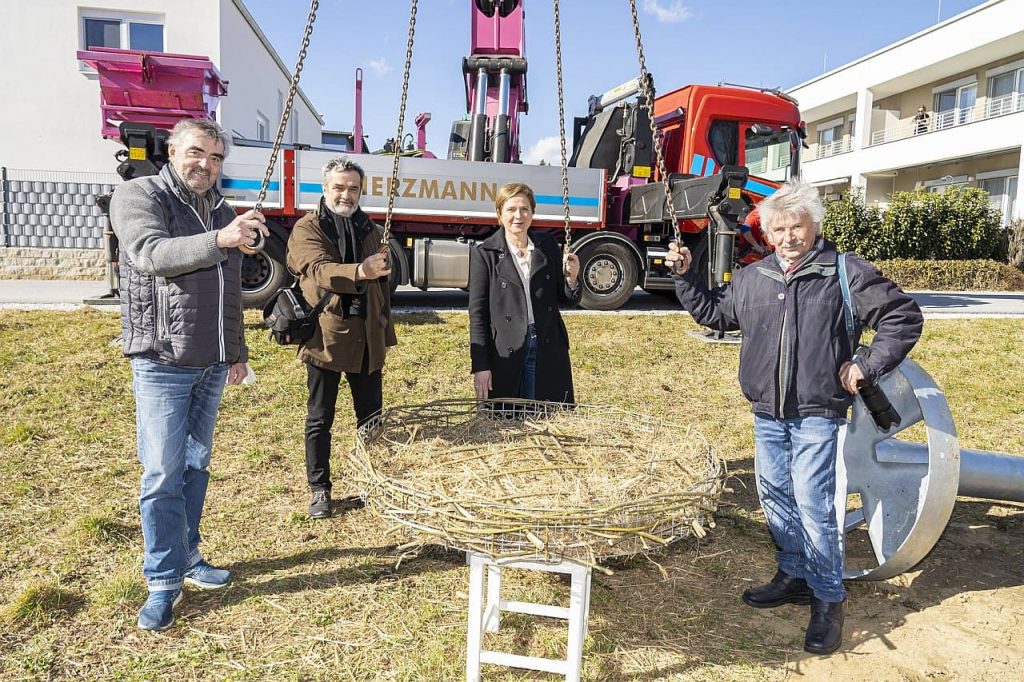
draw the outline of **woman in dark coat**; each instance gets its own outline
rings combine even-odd
[[[559,302],[574,304],[579,302],[582,292],[578,280],[580,265],[576,254],[567,254],[564,264],[560,246],[551,238],[534,239],[528,232],[536,206],[533,190],[525,184],[512,183],[501,188],[496,197],[496,210],[501,229],[471,250],[469,292],[471,360],[476,398],[523,398],[573,404],[574,394],[567,332],[559,311]]]

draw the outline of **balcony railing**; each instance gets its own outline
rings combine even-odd
[[[811,161],[849,152],[852,150],[852,139],[847,135],[842,138],[829,143],[818,143],[812,146]]]
[[[1010,93],[999,97],[988,99],[986,103],[986,118],[994,117],[1017,112],[1024,110],[1024,93]]]
[[[974,106],[933,113],[926,121],[906,120],[895,126],[872,132],[870,138],[870,146],[888,143],[914,136],[980,121],[995,117],[1024,111],[1024,93],[1012,93],[1001,97],[987,99],[984,108]]]

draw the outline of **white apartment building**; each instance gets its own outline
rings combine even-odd
[[[786,91],[797,99],[807,125],[809,149],[804,152],[803,177],[829,197],[854,187],[864,189],[866,202],[884,205],[892,192],[920,190],[938,193],[954,186],[980,187],[988,192],[993,205],[1003,213],[1004,221],[1024,216],[1024,189],[1019,181],[1024,169],[1024,0],[992,0]]]

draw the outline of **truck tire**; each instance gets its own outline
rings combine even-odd
[[[285,246],[276,235],[271,234],[267,239],[266,247],[256,254],[243,256],[241,275],[242,291],[242,299],[244,307],[262,309],[266,303],[278,289],[291,283],[292,278],[285,265]]]
[[[392,271],[389,277],[389,284],[390,294],[394,294],[399,285],[408,283],[410,267],[406,253],[396,239],[389,240],[389,257],[392,264]]]
[[[638,270],[635,258],[626,246],[610,241],[599,241],[584,245],[578,252],[581,268],[580,277],[583,288],[581,307],[592,310],[616,310],[626,303],[633,293],[638,281]]]

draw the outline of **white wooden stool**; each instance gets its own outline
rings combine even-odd
[[[566,561],[555,563],[531,560],[495,560],[483,554],[467,552],[470,574],[466,677],[468,682],[479,682],[481,663],[486,663],[547,672],[564,675],[567,682],[580,681],[583,644],[588,623],[591,582],[591,568]],[[568,635],[567,658],[563,660],[518,655],[482,649],[482,631],[493,632],[498,631],[501,611],[513,612],[564,619],[568,621]],[[567,574],[571,576],[570,591],[570,604],[568,608],[544,604],[502,600],[500,596],[502,567]],[[485,567],[487,574],[487,591],[486,610],[483,605]]]

